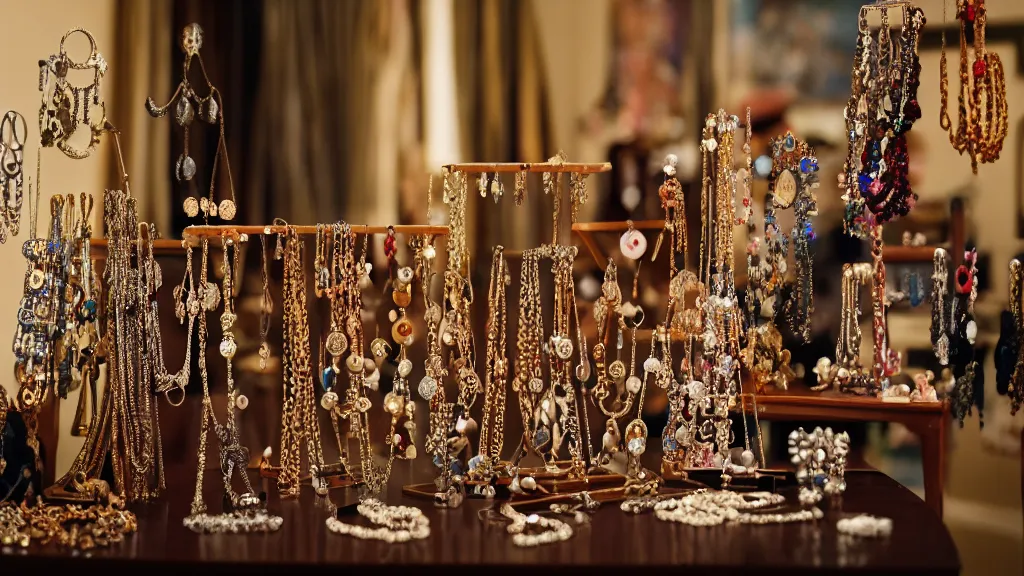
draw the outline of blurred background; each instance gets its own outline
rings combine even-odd
[[[193,130],[190,144],[201,174],[189,185],[173,179],[173,162],[182,147],[182,133],[170,120],[151,120],[143,105],[148,95],[162,105],[180,80],[183,56],[177,41],[184,25],[197,21],[206,33],[201,55],[210,78],[223,94],[227,139],[241,224],[263,224],[278,216],[292,222],[425,223],[429,174],[458,161],[542,161],[562,150],[571,161],[612,161],[613,172],[590,179],[591,199],[579,217],[584,221],[661,219],[657,195],[664,155],[678,154],[694,239],[699,221],[699,136],[705,114],[721,107],[740,116],[751,106],[754,158],[767,154],[769,139],[790,129],[814,147],[822,170],[816,219],[814,340],[792,352],[809,377],[815,359],[833,352],[839,317],[839,274],[842,263],[867,259],[865,247],[841,235],[841,202],[835,180],[846,152],[842,111],[847,100],[859,2],[851,0],[192,0],[0,0],[6,48],[0,104],[29,118],[29,142],[37,142],[37,61],[56,52],[62,34],[74,26],[91,30],[110,68],[103,82],[109,120],[121,130],[132,187],[145,220],[155,222],[166,238],[177,238],[187,223],[180,201],[206,187],[217,136],[215,128]],[[912,181],[921,201],[910,217],[886,230],[887,241],[897,243],[904,230],[924,233],[933,244],[948,241],[950,201],[963,199],[968,245],[979,249],[982,284],[977,308],[985,366],[984,428],[975,414],[962,429],[951,424],[947,458],[945,520],[958,544],[966,574],[1022,572],[1022,526],[1020,468],[1020,418],[1010,419],[1008,401],[996,394],[991,349],[998,336],[998,312],[1006,306],[1007,261],[1021,250],[1024,225],[1021,112],[1024,90],[1024,2],[989,2],[988,43],[1005,62],[1011,129],[1000,161],[972,176],[968,160],[957,155],[939,125],[939,49],[944,21],[941,0],[920,0],[928,20],[921,46],[921,118],[911,133]],[[469,233],[476,279],[486,281],[486,260],[494,243],[521,250],[550,238],[551,201],[531,179],[527,203],[516,211],[471,197]],[[898,425],[850,426],[867,462],[921,493],[920,457],[915,438]],[[96,194],[119,184],[111,145],[107,142],[87,161],[72,161],[51,150],[44,151],[42,195],[86,191]],[[929,367],[928,305],[892,312],[890,339],[914,370]],[[249,311],[248,351],[255,351],[260,287],[258,243],[250,243],[240,308]],[[271,400],[247,412],[250,447],[275,443],[278,409]],[[0,340],[11,340],[21,282],[0,283]],[[20,237],[0,247],[0,266],[21,272]],[[582,253],[576,279],[581,292],[600,277],[598,265]],[[667,279],[650,270],[640,299],[656,306]],[[56,468],[67,469],[82,439],[61,436]],[[164,436],[168,451],[186,454],[197,424],[182,422],[187,439]],[[956,70],[958,32],[947,0],[951,69]],[[431,220],[446,221],[436,178]],[[182,259],[170,257],[164,278],[180,278]],[[272,396],[281,382],[256,379],[255,389]],[[70,429],[73,397],[60,414],[62,431]],[[755,181],[755,205],[762,205],[767,183]],[[656,396],[644,410],[655,419],[663,405]],[[0,355],[0,373],[10,373],[11,355]],[[227,198],[228,182],[221,177],[218,195]],[[889,279],[902,277],[904,270],[892,268]],[[31,146],[25,164],[35,161]]]

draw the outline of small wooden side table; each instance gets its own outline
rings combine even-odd
[[[806,390],[791,390],[787,391],[775,391],[757,396],[758,415],[761,419],[779,421],[805,420],[870,421],[896,422],[903,425],[920,438],[926,503],[942,518],[945,469],[946,426],[950,417],[948,401],[899,403],[883,402],[880,398],[855,396],[831,391],[817,392]]]

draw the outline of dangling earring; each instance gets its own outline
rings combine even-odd
[[[267,234],[266,232],[260,236],[261,240],[261,266],[262,284],[263,290],[261,300],[260,313],[260,343],[258,354],[260,359],[259,363],[261,372],[266,370],[268,360],[270,356],[270,348],[267,341],[273,309],[273,302],[272,295],[269,288],[269,267],[266,242]]]
[[[14,237],[19,233],[21,210],[23,202],[23,188],[24,176],[23,167],[25,139],[27,138],[27,125],[24,117],[16,111],[8,111],[0,122],[0,190],[2,190],[2,225],[0,225],[0,243],[4,243],[9,235]],[[13,203],[11,197],[12,189],[14,193]],[[20,125],[20,135],[18,130]]]
[[[101,97],[101,80],[107,69],[107,64],[98,51],[95,39],[91,33],[81,28],[69,30],[62,38],[58,54],[52,55],[46,60],[40,60],[39,90],[43,93],[39,117],[40,123],[40,142],[43,147],[56,147],[69,157],[75,159],[87,158],[99,143],[101,135],[108,127],[105,111],[105,103]],[[75,32],[86,36],[90,47],[89,57],[83,62],[76,62],[69,57],[65,48],[65,42]],[[84,87],[75,87],[68,79],[68,70],[93,70],[93,83]],[[90,130],[90,141],[85,149],[77,149],[70,143],[81,124],[85,124]],[[100,107],[98,116],[93,110],[94,105]]]
[[[209,197],[200,199],[190,196],[183,201],[183,208],[188,218],[196,217],[201,210],[206,217],[219,215],[222,220],[232,220],[236,214],[235,195],[225,139],[225,124],[221,94],[208,78],[199,52],[203,43],[203,30],[198,24],[192,23],[185,27],[181,35],[180,44],[185,54],[184,72],[182,80],[168,103],[163,106],[157,106],[152,98],[147,98],[146,109],[153,118],[160,118],[167,114],[171,104],[175,104],[174,114],[175,122],[184,128],[184,147],[175,164],[175,176],[178,181],[190,181],[197,172],[195,160],[189,155],[189,142],[190,128],[198,108],[200,119],[212,124],[219,124],[219,137],[210,178]],[[217,204],[214,194],[218,161],[223,155],[231,196]],[[207,85],[207,96],[199,96],[187,77],[194,56],[197,60]]]
[[[515,178],[514,201],[517,206],[521,206],[525,198],[526,192],[526,186],[527,176],[526,165],[523,165],[520,171],[515,173]]]

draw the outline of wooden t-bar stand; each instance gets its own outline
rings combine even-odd
[[[446,165],[442,167],[451,172],[476,173],[514,173],[521,172],[544,173],[580,173],[585,174],[609,172],[612,168],[611,162],[595,163],[574,163],[570,162],[558,163],[547,162],[527,163],[481,163],[462,163]]]
[[[285,232],[290,228],[300,235],[313,235],[317,233],[317,226],[311,225],[291,226],[280,224],[263,226],[255,225],[234,226],[230,225],[213,225],[191,226],[185,228],[182,234],[183,241],[191,245],[197,245],[202,238],[221,238],[225,236],[236,237],[243,234],[254,236],[264,234],[280,234]],[[386,234],[392,228],[396,234],[410,236],[447,236],[449,232],[449,226],[415,225],[374,226],[368,225],[350,225],[351,230],[356,234],[365,235],[373,235]]]

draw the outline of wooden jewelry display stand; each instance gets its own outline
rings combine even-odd
[[[532,431],[525,431],[512,458],[491,463],[486,474],[475,474],[472,469],[462,476],[467,496],[509,496],[518,501],[555,501],[570,493],[610,486],[622,486],[626,479],[621,475],[590,467],[589,432],[586,428],[587,418],[575,412],[581,404],[586,411],[585,398],[579,398],[583,389],[574,385],[574,377],[566,383],[570,388],[571,400],[561,408],[570,410],[580,432],[573,434],[571,429],[562,432],[576,452],[573,460],[558,460],[556,454],[547,454],[533,445]],[[585,201],[585,186],[582,182],[583,176],[611,171],[611,163],[577,163],[562,161],[557,157],[548,162],[532,163],[468,163],[445,165],[443,169],[445,176],[457,174],[466,179],[467,195],[472,194],[476,182],[468,175],[492,175],[481,185],[481,195],[494,194],[494,186],[503,196],[505,185],[499,179],[498,174],[515,174],[515,200],[518,205],[525,197],[526,175],[532,173],[545,174],[545,193],[554,192],[554,224],[551,244],[540,248],[548,257],[560,247],[559,224],[562,196],[560,175],[571,173],[570,190],[572,207],[576,208]],[[411,496],[437,498],[438,490],[434,483],[404,485],[403,492]],[[519,461],[530,452],[547,460],[546,466],[534,468],[519,468]],[[529,251],[505,251],[506,258],[521,258]],[[497,386],[508,386],[503,372],[497,379]],[[495,448],[480,445],[479,454],[486,454]]]

